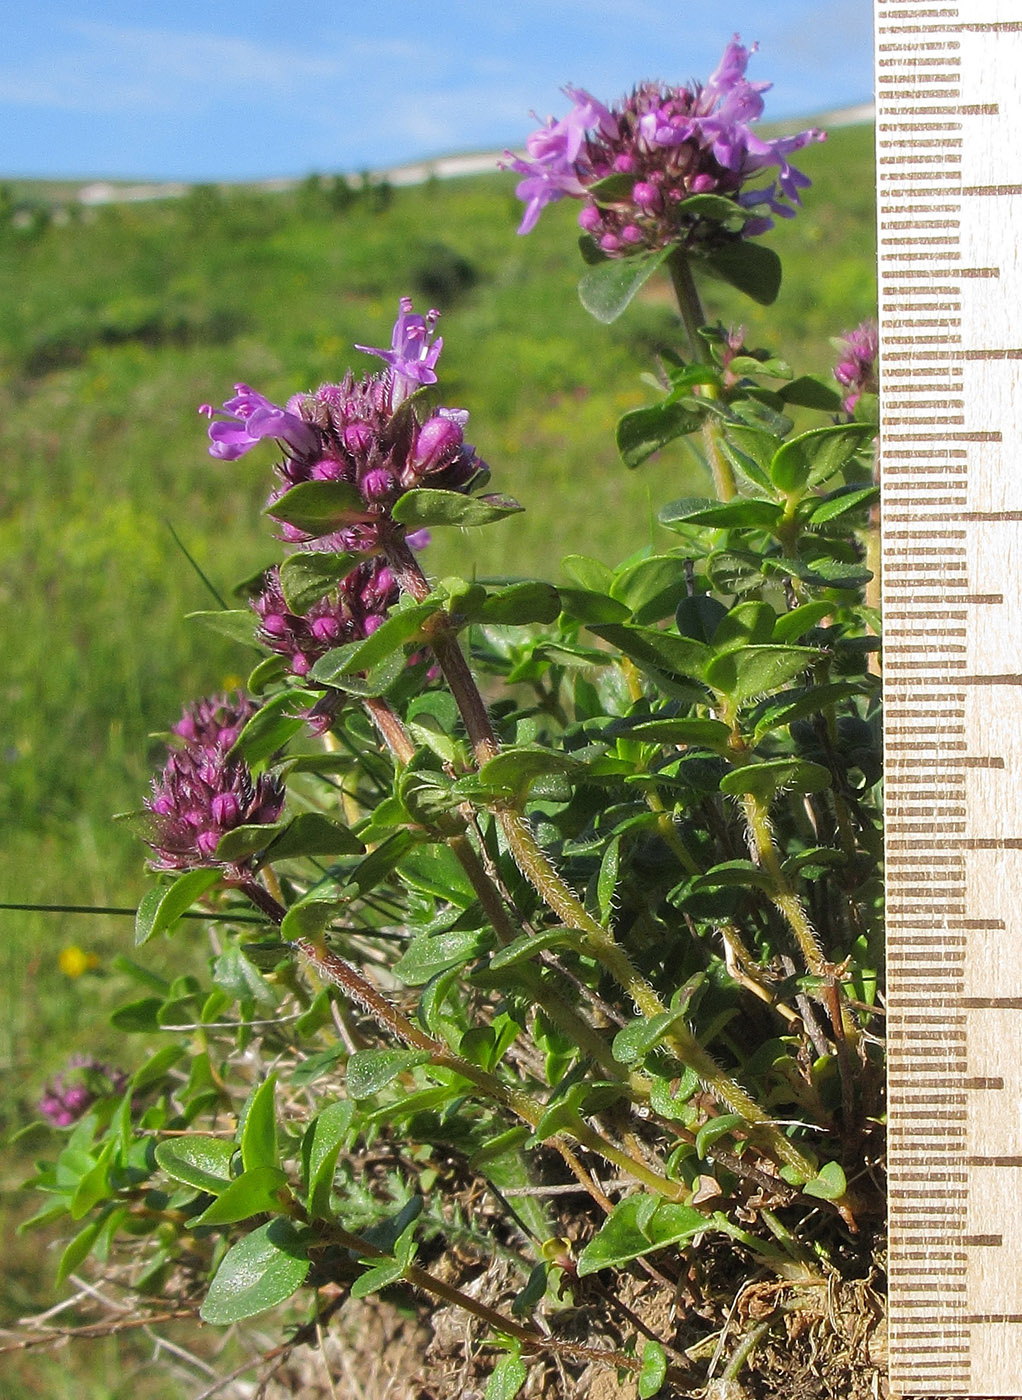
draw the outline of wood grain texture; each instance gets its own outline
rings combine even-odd
[[[1022,279],[1017,234],[1022,202],[1022,0],[875,0],[881,381],[888,949],[891,1390],[904,1397],[1022,1396],[1022,691]]]

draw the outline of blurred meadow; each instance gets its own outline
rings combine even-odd
[[[515,495],[527,511],[486,531],[438,540],[423,558],[432,573],[560,576],[559,558],[580,551],[612,562],[657,539],[654,512],[663,501],[702,490],[698,467],[682,442],[633,473],[619,462],[612,433],[618,415],[651,399],[640,377],[658,346],[677,342],[668,288],[655,282],[612,328],[597,325],[579,306],[575,289],[580,269],[571,201],[548,210],[530,237],[518,239],[514,177],[495,174],[392,190],[311,179],[287,194],[196,186],[183,198],[68,210],[59,222],[45,208],[60,190],[21,184],[0,201],[0,430],[5,468],[0,485],[0,700],[0,902],[133,908],[146,885],[141,845],[110,817],[140,804],[160,746],[150,736],[176,720],[186,700],[241,681],[253,655],[183,616],[215,605],[198,571],[223,595],[274,558],[276,548],[261,510],[269,485],[270,450],[227,464],[210,459],[198,403],[220,403],[243,380],[273,399],[379,365],[351,349],[354,342],[387,346],[399,296],[443,311],[442,401],[471,411],[469,438],[493,469],[493,489]],[[7,1000],[0,1026],[0,1129],[5,1140],[30,1119],[43,1082],[77,1050],[124,1062],[134,1048],[105,1018],[129,986],[117,958],[131,955],[131,919],[118,915],[0,911],[0,972]],[[873,127],[853,125],[803,152],[799,162],[814,179],[803,213],[767,236],[785,263],[785,282],[774,308],[757,307],[719,283],[703,287],[709,316],[746,325],[750,344],[771,344],[800,372],[825,372],[836,358],[828,340],[875,311]],[[103,1359],[3,1358],[2,1394],[149,1399],[177,1393],[159,1373],[102,1381]],[[55,1257],[43,1233],[6,1243],[2,1323],[49,1302]],[[33,1146],[27,1137],[3,1155],[4,1238],[24,1210],[15,1197]],[[188,958],[183,939],[145,958]]]

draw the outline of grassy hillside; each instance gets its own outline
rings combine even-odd
[[[369,363],[351,349],[353,341],[386,345],[400,294],[443,309],[445,401],[471,410],[471,439],[493,468],[494,487],[521,499],[527,513],[477,536],[442,540],[426,558],[436,573],[556,573],[560,556],[580,551],[612,560],[650,541],[656,506],[700,483],[681,444],[637,473],[626,472],[613,449],[613,423],[650,394],[638,378],[654,348],[675,338],[666,290],[655,286],[611,329],[593,323],[577,303],[574,210],[566,204],[547,211],[533,235],[519,240],[512,177],[498,175],[420,186],[344,204],[329,185],[274,196],[198,189],[182,200],[94,209],[63,224],[0,230],[0,427],[5,465],[0,494],[3,737],[0,741],[0,900],[131,905],[144,886],[140,848],[109,816],[139,803],[154,756],[147,735],[174,719],[184,701],[246,674],[246,652],[180,619],[210,603],[176,536],[222,593],[275,556],[259,512],[267,489],[269,451],[230,465],[210,460],[196,404],[221,400],[245,380],[276,400]],[[845,128],[799,158],[815,182],[802,215],[768,235],[786,263],[785,285],[774,309],[759,309],[721,285],[706,291],[710,314],[747,325],[752,343],[767,339],[800,370],[824,370],[834,359],[827,340],[874,310],[873,129]],[[101,1014],[119,980],[111,960],[127,946],[130,925],[118,918],[0,913],[0,971],[11,1008],[0,1024],[0,1063],[7,1071],[0,1125],[13,1127],[51,1071],[81,1044],[105,1050]],[[22,1307],[39,1286],[24,1251],[8,1277],[10,1307]],[[74,980],[58,970],[57,952],[73,943],[98,957],[97,969]]]

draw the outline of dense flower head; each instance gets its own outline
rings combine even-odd
[[[255,713],[257,706],[247,696],[222,694],[200,699],[185,707],[181,717],[172,727],[172,732],[190,746],[225,751],[233,746],[247,721]]]
[[[210,454],[222,459],[238,458],[266,436],[276,439],[285,453],[276,468],[280,483],[269,498],[268,510],[292,487],[311,481],[333,481],[356,486],[362,505],[350,510],[348,525],[325,536],[316,536],[287,522],[282,523],[280,537],[289,543],[316,540],[319,549],[372,550],[376,547],[379,526],[400,494],[419,485],[462,492],[484,480],[488,470],[464,435],[468,414],[462,410],[442,407],[423,414],[407,400],[421,387],[437,382],[435,368],[443,343],[435,334],[437,311],[417,316],[409,298],[402,298],[393,331],[391,350],[369,350],[387,363],[385,372],[358,379],[349,371],[341,381],[292,397],[284,407],[275,406],[247,386],[237,385],[237,396],[223,404],[223,417],[209,424]],[[215,411],[206,404],[201,410],[212,417]]]
[[[252,598],[252,606],[260,620],[259,639],[272,650],[284,656],[292,674],[306,676],[315,661],[335,647],[366,639],[382,624],[389,609],[398,599],[398,589],[393,573],[380,556],[373,556],[355,567],[332,592],[318,601],[303,616],[289,610],[280,586],[278,568],[267,571],[262,590]]]
[[[184,742],[172,749],[162,773],[154,780],[145,807],[150,816],[150,829],[145,839],[155,854],[149,863],[156,870],[184,870],[217,864],[216,851],[222,836],[239,825],[275,822],[283,809],[284,789],[280,780],[271,774],[254,778],[245,761],[230,748],[254,707],[246,699],[232,709],[223,697],[215,697],[190,706],[174,730]]]
[[[848,391],[842,401],[845,412],[852,413],[863,393],[878,393],[877,361],[879,352],[879,332],[877,322],[868,318],[835,342],[841,356],[833,371],[834,378]]]
[[[791,218],[809,179],[789,162],[788,155],[824,135],[816,129],[772,140],[761,139],[751,128],[763,111],[762,94],[771,84],[746,80],[745,71],[751,53],[735,35],[707,83],[675,88],[655,82],[642,83],[616,107],[607,108],[582,89],[565,88],[574,105],[566,118],[549,121],[526,140],[526,158],[511,156],[510,167],[525,177],[516,188],[527,208],[518,232],[530,232],[545,206],[567,195],[585,200],[578,222],[605,254],[613,257],[681,242],[697,250],[721,237],[721,220],[682,207],[691,196],[712,194],[728,199],[744,219],[743,235],[759,234],[772,226],[771,214]],[[776,175],[752,189],[762,173],[776,169]]]
[[[67,1127],[79,1121],[99,1098],[124,1094],[129,1078],[124,1071],[86,1056],[77,1055],[71,1058],[66,1072],[53,1078],[46,1086],[37,1106],[39,1112],[54,1126]]]

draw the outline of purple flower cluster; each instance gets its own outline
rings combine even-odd
[[[266,573],[262,590],[251,601],[260,621],[258,637],[270,649],[284,656],[291,672],[300,677],[307,675],[316,660],[333,648],[367,638],[382,624],[389,609],[398,599],[398,589],[393,573],[380,556],[372,556],[349,573],[335,590],[318,601],[303,616],[289,610],[280,586],[279,571],[276,567]]]
[[[380,527],[398,496],[418,485],[463,492],[484,480],[488,470],[463,435],[468,413],[441,407],[421,421],[415,411],[401,410],[416,389],[436,382],[435,366],[444,342],[434,336],[438,313],[414,314],[410,298],[402,298],[389,350],[358,347],[385,360],[386,372],[356,381],[350,370],[340,383],[323,385],[313,393],[294,396],[283,409],[242,383],[220,411],[204,404],[200,410],[212,419],[209,430],[211,456],[235,461],[264,438],[274,438],[285,452],[276,469],[281,483],[270,497],[270,509],[292,487],[310,481],[344,482],[356,486],[365,511],[356,510],[346,528],[318,537],[284,522],[280,537],[291,543],[315,542],[318,549],[371,551],[377,547]]]
[[[80,1120],[99,1098],[124,1094],[129,1078],[124,1071],[86,1056],[76,1055],[68,1062],[68,1072],[56,1076],[46,1086],[37,1106],[39,1112],[54,1126],[67,1127]]]
[[[275,823],[284,805],[284,786],[278,778],[267,774],[254,779],[244,760],[230,751],[242,728],[257,708],[250,700],[219,696],[199,701],[187,708],[173,731],[184,742],[172,749],[162,773],[153,781],[151,794],[144,804],[153,821],[146,842],[154,850],[153,869],[177,871],[218,864],[215,853],[222,836],[240,824]]]
[[[848,391],[842,401],[845,412],[852,413],[863,393],[878,393],[877,361],[879,352],[879,332],[877,322],[868,318],[835,342],[841,354],[841,358],[834,368],[833,374],[838,383]]]
[[[744,219],[743,235],[756,235],[772,227],[771,214],[792,218],[809,179],[788,161],[788,155],[825,135],[810,129],[793,136],[764,140],[751,129],[763,110],[762,93],[772,85],[747,81],[745,71],[751,51],[735,36],[707,83],[675,88],[647,81],[615,107],[607,108],[582,89],[565,88],[574,105],[566,118],[550,120],[526,140],[526,159],[511,156],[509,167],[525,177],[516,188],[527,208],[518,232],[529,233],[546,205],[567,196],[585,200],[578,223],[604,253],[614,258],[679,242],[701,249],[721,237],[721,220],[682,207],[692,195],[725,196]],[[746,186],[774,168],[777,176],[753,189]]]

